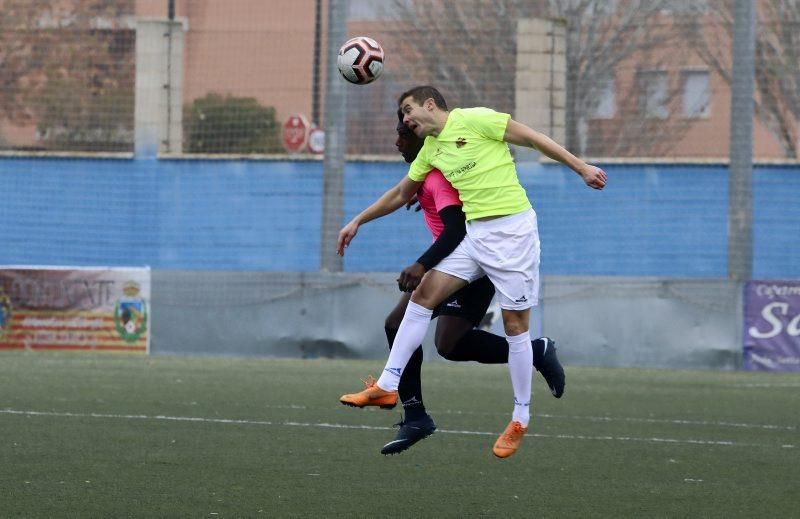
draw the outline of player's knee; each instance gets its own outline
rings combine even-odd
[[[529,310],[525,310],[521,311],[504,311],[503,316],[504,330],[507,336],[515,336],[529,331]]]
[[[440,356],[448,360],[453,360],[453,355],[455,348],[455,343],[451,340],[445,337],[436,337],[434,343],[438,353]]]
[[[391,315],[386,318],[384,325],[384,328],[387,333],[392,332],[396,333],[400,326],[401,318],[398,318],[392,315]]]

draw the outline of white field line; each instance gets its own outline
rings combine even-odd
[[[646,418],[599,416],[544,414],[535,414],[534,418],[555,419],[611,423],[616,422],[662,424],[697,426],[726,427],[783,431],[797,431],[799,427],[788,425],[756,424],[720,421],[706,421],[690,420]],[[434,414],[475,415],[497,415],[501,413],[490,413],[447,410],[436,410]],[[311,409],[310,407],[299,405],[267,405],[266,408],[281,409]]]
[[[253,420],[157,415],[130,415],[120,414],[29,411],[9,409],[1,409],[0,414],[28,416],[110,419],[125,420],[142,420],[244,425],[302,427],[391,431],[392,427],[378,427],[374,426],[322,423],[313,423],[286,421],[280,422]],[[721,440],[683,439],[652,437],[611,436],[597,436],[557,434],[528,433],[529,437],[574,440],[634,442],[743,447],[776,448],[793,449],[798,446],[792,444],[784,444],[780,445],[747,443]],[[438,434],[474,435],[481,436],[496,436],[497,432],[437,429]]]
[[[797,426],[791,426],[764,424],[757,424],[717,421],[703,421],[689,420],[667,419],[633,418],[624,417],[622,418],[602,416],[581,416],[559,415],[535,415],[539,417],[556,418],[578,420],[583,420],[599,422],[618,422],[616,421],[639,423],[664,424],[723,427],[750,428],[772,430],[776,430],[797,431]]]
[[[800,388],[800,383],[742,383],[740,384],[733,384],[726,387],[735,388],[769,388],[767,389],[776,388]]]

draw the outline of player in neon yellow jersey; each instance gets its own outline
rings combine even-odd
[[[343,395],[340,400],[350,406],[383,405],[396,396],[399,379],[411,355],[426,334],[433,309],[453,292],[486,274],[495,286],[509,348],[508,362],[514,396],[514,407],[511,421],[494,444],[493,453],[502,459],[516,452],[529,426],[532,371],[532,352],[529,331],[530,308],[538,303],[540,248],[536,215],[518,178],[508,144],[530,147],[568,166],[580,176],[588,187],[599,190],[605,188],[607,176],[600,168],[586,163],[545,135],[500,113],[487,108],[455,109],[450,112],[441,93],[434,87],[420,86],[403,93],[399,99],[399,107],[404,115],[403,121],[416,135],[426,139],[423,147],[410,167],[408,175],[350,221],[339,233],[337,248],[342,255],[362,224],[390,213],[406,204],[416,192],[429,171],[437,168],[459,192],[467,222],[467,235],[454,251],[426,274],[413,293],[383,372],[378,380],[359,393]]]

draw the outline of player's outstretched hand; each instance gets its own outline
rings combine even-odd
[[[414,208],[415,212],[418,212],[422,209],[417,196],[416,193],[406,205],[406,210],[410,210],[412,206],[416,206]]]
[[[425,269],[422,264],[415,262],[415,263],[407,267],[401,272],[400,276],[397,280],[400,291],[407,292],[412,292],[420,283],[425,273]]]
[[[601,169],[595,166],[587,164],[580,172],[580,174],[588,186],[600,190],[605,187],[607,179],[606,173]]]
[[[345,249],[347,248],[352,240],[356,235],[358,231],[359,225],[352,221],[340,230],[337,241],[337,254],[344,256]]]

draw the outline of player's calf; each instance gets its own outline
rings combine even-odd
[[[561,398],[565,390],[565,373],[563,367],[558,359],[556,352],[555,342],[546,336],[532,341],[533,352],[534,356],[533,361],[534,367],[541,373],[554,397]]]

